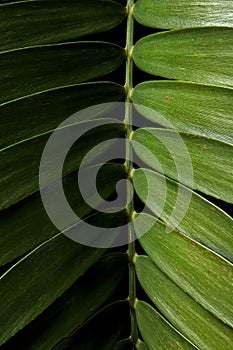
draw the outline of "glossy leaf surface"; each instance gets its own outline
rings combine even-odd
[[[173,28],[194,27],[203,26],[233,26],[233,19],[232,14],[233,2],[230,0],[219,0],[215,1],[209,0],[201,0],[203,1],[193,0],[188,1],[182,0],[162,0],[155,4],[154,0],[137,0],[135,8],[135,17],[138,22],[144,25],[157,28],[162,28],[166,29]]]
[[[208,312],[185,293],[162,272],[148,257],[142,256],[137,256],[136,261],[137,276],[138,276],[140,283],[155,305],[170,322],[186,337],[200,349],[207,350],[213,348],[221,350],[222,349],[226,349],[230,350],[233,339],[233,333],[231,329]]]
[[[233,164],[233,149],[232,145],[206,137],[195,135],[195,134],[180,132],[179,135],[182,139],[187,149],[188,154],[191,159],[194,178],[193,181],[193,189],[200,191],[206,194],[233,203],[233,176],[232,172]],[[139,146],[142,145],[149,149],[162,167],[165,175],[179,182],[179,172],[183,172],[187,165],[187,156],[182,142],[177,143],[177,132],[162,129],[146,128],[140,128],[134,134],[132,140],[137,141],[133,145],[137,153],[146,164],[159,171],[150,153],[147,153]],[[188,179],[183,178],[183,184],[189,186]]]
[[[147,225],[154,220],[154,225],[140,240],[143,247],[146,252],[152,260],[166,275],[197,302],[214,315],[228,325],[233,326],[232,299],[232,287],[233,265],[229,262],[205,247],[176,230],[174,230],[170,233],[166,232],[166,228],[165,224],[148,215],[145,215],[144,225]],[[140,232],[142,225],[136,225],[136,232]]]
[[[125,8],[116,2],[108,1],[89,0],[88,2],[84,0],[79,1],[69,0],[65,2],[49,0],[38,0],[36,1],[23,1],[8,4],[0,7],[0,32],[1,38],[0,51],[4,51],[16,48],[41,44],[54,43],[65,41],[73,41],[86,35],[93,34],[104,31],[116,26],[122,21],[126,14]]]
[[[3,343],[31,321],[43,311],[67,289],[74,283],[76,279],[86,271],[93,263],[97,261],[104,252],[104,250],[86,247],[73,242],[63,235],[57,237],[52,239],[38,248],[23,259],[4,275],[1,278],[0,282],[1,290],[1,294],[0,298],[1,302],[1,332],[0,343]]]
[[[69,335],[77,326],[82,324],[108,299],[126,276],[127,270],[127,258],[124,254],[118,253],[106,255],[102,258],[88,271],[81,277],[58,299],[45,311],[27,327],[4,346],[3,349],[7,350],[11,348],[18,348],[22,347],[29,349],[43,350],[46,348],[51,348],[59,342],[63,338]],[[29,332],[31,337],[26,337]]]
[[[145,110],[136,105],[136,108],[147,118],[156,123],[166,127],[193,133],[200,135],[204,135],[227,142],[233,143],[233,125],[232,121],[233,115],[233,90],[215,86],[190,83],[179,81],[149,81],[138,84],[133,91],[133,102],[151,109],[153,111]]]
[[[3,265],[22,255],[29,250],[34,248],[56,234],[58,230],[51,222],[44,208],[40,196],[38,192],[21,202],[20,205],[12,206],[9,210],[0,212],[0,224],[1,228],[0,243],[0,265]],[[116,183],[125,177],[125,170],[123,166],[116,164],[106,164],[100,171],[96,180],[96,185],[102,198],[107,199],[115,190]],[[75,172],[63,178],[63,184],[66,195],[70,205],[77,215],[82,218],[91,212],[92,208],[86,204],[81,195],[77,182],[77,173]]]
[[[193,192],[189,189],[180,185],[178,187],[177,183],[167,178],[166,181],[166,201],[161,214],[161,219],[165,221],[169,225],[173,209],[176,208],[175,218],[182,218],[182,221],[178,225],[179,230],[197,241],[202,243],[233,261],[233,257],[232,253],[233,249],[232,229],[233,225],[233,221],[231,217],[207,200]],[[163,203],[164,193],[164,188],[161,186],[165,178],[159,174],[147,169],[137,169],[133,174],[133,180],[136,192],[143,202],[147,204],[151,211],[157,216],[160,210]],[[181,200],[179,204],[176,203],[177,195],[179,187],[181,188]],[[148,198],[148,188],[152,189]],[[191,195],[191,202],[187,202],[190,198]],[[214,216],[214,223],[212,219]]]
[[[0,103],[6,102],[28,95],[50,89],[83,82],[100,77],[114,70],[121,65],[125,58],[125,50],[118,46],[110,43],[100,42],[77,42],[75,43],[67,43],[52,45],[36,46],[29,48],[15,50],[0,54],[0,68],[1,72],[0,81]],[[18,69],[18,67],[23,67],[23,69]]]
[[[49,132],[21,143],[16,144],[11,147],[4,149],[0,154],[1,164],[0,173],[1,203],[1,209],[6,208],[32,194],[39,190],[39,168],[42,154],[51,132]],[[96,121],[86,122],[67,127],[66,130],[60,129],[61,136],[61,140],[58,146],[62,150],[70,139],[76,129],[78,134],[82,127],[91,131],[84,133],[81,139],[74,144],[67,157],[63,169],[63,174],[66,175],[77,170],[85,154],[94,146],[103,141],[113,138],[121,137],[124,132],[124,125],[116,121],[115,127],[113,128],[114,120],[106,120],[102,126],[100,121],[100,126],[96,127]],[[60,153],[56,156],[50,157],[46,170],[47,178],[46,185],[53,182],[57,179],[57,174],[53,172],[53,164],[60,155]],[[104,152],[104,147],[102,152]]]
[[[210,84],[232,86],[233,60],[233,53],[231,49],[233,42],[233,29],[229,28],[216,28],[192,28],[168,31],[150,35],[139,40],[134,47],[133,54],[134,60],[137,66],[144,71],[151,74],[168,78]]]
[[[86,83],[54,89],[46,91],[26,97],[0,107],[0,145],[1,149],[18,142],[54,129],[58,127],[58,125],[71,116],[86,108],[103,103],[120,101],[124,99],[125,95],[125,89],[120,85],[110,82],[96,82],[94,83]],[[96,115],[92,114],[89,119],[93,119]],[[81,113],[77,119],[81,122]],[[85,116],[87,119],[87,112]]]
[[[141,301],[137,301],[136,308],[136,313],[140,331],[148,346],[150,350],[167,350],[174,349],[181,350],[196,349],[184,339],[167,321],[147,303]]]

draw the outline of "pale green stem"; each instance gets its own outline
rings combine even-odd
[[[127,95],[126,97],[125,118],[125,123],[127,127],[126,136],[127,139],[130,140],[133,129],[132,126],[132,113],[131,94],[133,86],[133,62],[131,52],[132,54],[133,43],[134,21],[133,14],[134,0],[127,0],[127,10],[128,12],[127,27],[126,50],[127,54],[125,86]],[[135,251],[134,232],[133,225],[129,222],[129,230],[128,234],[129,240],[128,248],[129,266],[129,296],[128,298],[130,307],[131,327],[131,339],[134,346],[137,342],[138,338],[138,333],[136,315],[134,307],[136,298],[136,277],[134,261]],[[132,154],[132,150],[130,142],[126,146],[126,160],[125,164],[127,171],[128,177],[128,181],[130,181],[130,174],[133,167]],[[127,209],[129,217],[129,220],[131,220],[133,214],[134,208],[133,200],[128,205]],[[132,187],[128,185],[127,190],[127,195],[128,201],[132,196]]]

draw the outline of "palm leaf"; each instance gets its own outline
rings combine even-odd
[[[0,68],[0,158],[1,226],[0,247],[1,257],[0,298],[1,302],[0,343],[2,349],[127,349],[230,349],[233,336],[232,294],[233,260],[232,219],[229,214],[232,196],[232,82],[233,62],[232,45],[233,1],[172,1],[132,0],[115,2],[108,0],[75,1],[43,0],[23,0],[15,2],[1,0],[0,5]],[[80,219],[62,232],[50,221],[40,197],[39,170],[42,153],[49,137],[64,120],[73,115],[78,119],[66,126],[66,133],[89,129],[72,147],[64,164],[62,183],[68,202]],[[138,197],[115,213],[104,213],[93,209],[83,198],[82,188],[77,187],[77,172],[85,155],[97,145],[101,144],[101,156],[111,153],[115,146],[114,139],[125,139],[131,142],[126,148],[126,160],[114,159],[103,165],[100,156],[96,154],[89,160],[86,176],[87,185],[92,184],[91,171],[100,167],[96,181],[99,193],[108,203],[116,197],[118,181],[128,178]],[[104,228],[115,228],[116,237],[107,237],[108,243],[112,244],[127,220],[129,224],[129,247],[91,248],[70,240],[74,227],[77,235],[85,235],[82,222]],[[110,112],[108,102],[124,101],[133,102],[142,127],[134,127],[134,113],[127,102],[122,116]],[[57,176],[53,170],[56,159],[48,160],[43,192],[50,186],[57,189]],[[187,153],[192,163],[193,179],[186,176]],[[156,28],[143,37],[135,21],[146,27]],[[82,112],[85,108],[101,104],[101,109],[91,109],[88,115]],[[133,61],[139,69],[135,69],[137,85],[133,87]],[[131,154],[140,165],[135,170]],[[131,188],[127,184],[126,195],[130,199]],[[62,136],[60,145],[65,148],[66,140]],[[150,214],[140,213],[143,205]],[[103,141],[113,140],[108,146],[104,146]],[[133,45],[134,32],[139,40]],[[180,194],[183,203],[176,201]],[[131,242],[138,235],[138,243]],[[183,143],[177,143],[177,135]]]

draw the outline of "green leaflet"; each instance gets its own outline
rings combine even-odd
[[[3,265],[30,250],[56,234],[58,230],[51,222],[43,206],[39,193],[38,192],[21,202],[20,205],[11,207],[9,210],[0,212],[0,224],[1,228],[0,243],[0,265]],[[107,199],[115,190],[116,183],[125,177],[125,168],[119,164],[105,164],[99,172],[96,181],[96,185],[102,198]],[[70,205],[77,215],[81,218],[90,213],[92,209],[86,204],[81,195],[77,182],[77,173],[75,172],[63,178],[63,186],[65,193]]]
[[[208,312],[185,293],[162,272],[148,257],[142,256],[136,256],[136,265],[137,275],[142,286],[155,305],[166,318],[188,339],[200,349],[205,350],[213,349],[220,350],[225,349],[230,350],[233,339],[233,333],[231,329]],[[212,289],[213,295],[215,292],[215,286],[213,285]]]
[[[7,274],[2,276],[0,281],[1,291],[0,297],[1,305],[1,329],[0,344],[2,344],[22,328],[30,322],[43,311],[67,289],[74,283],[76,279],[86,271],[104,252],[104,250],[90,248],[78,244],[61,235],[45,243],[27,256],[11,269]]]
[[[119,4],[111,1],[91,0],[87,1],[83,0],[76,1],[72,0],[63,1],[40,0],[36,1],[24,1],[7,4],[0,7],[0,32],[1,38],[0,51],[5,51],[11,49],[41,44],[54,43],[65,41],[71,41],[89,34],[95,34],[112,28],[116,26],[122,21],[126,14],[125,8]]]
[[[76,280],[79,277],[102,256],[106,249],[93,248],[79,244],[69,239],[60,233],[36,248],[17,263],[1,276],[0,281],[0,290],[1,288],[0,301],[2,306],[0,312],[0,324],[2,332],[0,338],[0,344],[3,343],[38,316],[41,313],[54,301],[64,293]],[[116,234],[121,231],[116,227],[122,225],[125,220],[125,215],[108,214],[107,218],[102,214],[93,214],[88,221],[92,224],[105,219],[105,225],[115,225],[116,229]],[[66,234],[75,229],[77,236],[84,234],[82,222],[68,229]],[[112,237],[109,237],[108,244],[112,241]]]
[[[49,137],[52,132],[49,132],[21,143],[16,144],[9,148],[4,149],[0,154],[1,163],[0,174],[1,204],[1,209],[6,208],[39,190],[39,167],[43,150]],[[96,145],[107,139],[120,137],[124,132],[124,125],[116,121],[113,128],[114,119],[104,119],[105,125],[101,125],[101,120],[97,121],[89,121],[66,127],[65,134],[61,128],[61,140],[59,146],[62,151],[69,139],[69,135],[73,133],[77,130],[77,136],[82,127],[87,128],[91,131],[84,134],[74,145],[71,149],[66,159],[63,170],[63,174],[66,175],[77,169],[86,153]],[[55,156],[48,161],[47,172],[47,183],[53,182],[56,178],[57,174],[53,174],[53,164],[56,160]],[[100,123],[98,127],[96,127],[96,123]],[[106,149],[103,147],[102,152]]]
[[[128,322],[130,322],[129,317],[128,303],[125,301],[119,301],[111,304],[107,306],[98,313],[79,329],[56,346],[55,345],[54,349],[59,350],[64,349],[77,350],[94,350],[92,349],[105,350],[114,349],[114,345],[121,339],[121,335],[125,333]]]
[[[233,17],[232,15],[233,1],[229,0],[218,0],[214,1],[210,0],[204,0],[200,1],[196,0],[191,0],[187,1],[183,0],[161,0],[155,5],[154,0],[137,0],[134,13],[137,21],[143,25],[158,28],[162,28],[166,29],[173,28],[194,27],[203,26],[233,26]]]
[[[228,88],[218,87],[211,85],[205,85],[190,83],[179,81],[149,81],[138,84],[133,91],[132,99],[134,103],[147,107],[155,111],[149,114],[149,110],[146,111],[136,105],[136,108],[147,118],[156,123],[160,124],[169,128],[173,127],[178,130],[190,132],[201,135],[205,135],[228,142],[233,143],[233,125],[232,121],[233,115],[233,90]]]
[[[180,132],[179,134],[186,145],[188,153],[191,158],[194,175],[193,189],[198,190],[204,193],[223,200],[227,202],[233,202],[233,175],[232,171],[233,167],[233,149],[232,145],[216,140],[193,134]],[[165,175],[179,181],[178,173],[184,171],[187,164],[186,155],[182,144],[177,142],[177,132],[162,129],[146,128],[141,128],[134,133],[132,139],[138,143],[133,142],[133,146],[140,158],[148,165],[159,171],[153,159],[152,153],[162,167]],[[140,143],[151,152],[145,153],[145,149],[140,147]],[[184,185],[191,185],[185,182],[187,178],[184,178]]]
[[[28,326],[11,340],[2,348],[5,350],[15,348],[21,348],[29,350],[42,350],[51,348],[63,338],[73,331],[76,327],[86,321],[112,294],[121,281],[126,277],[127,267],[127,255],[120,253],[114,253],[103,257],[82,277],[77,280],[69,289],[35,320]],[[30,333],[30,337],[26,336]]]
[[[109,73],[121,65],[125,58],[125,50],[118,46],[110,43],[102,42],[76,42],[74,43],[65,43],[53,45],[36,46],[23,49],[19,49],[0,54],[0,68],[1,72],[0,81],[0,103],[7,102],[27,95],[31,95],[38,92],[67,85],[71,85],[97,78]],[[24,69],[17,69],[20,67]]]
[[[140,238],[140,242],[146,252],[155,264],[174,282],[186,293],[207,310],[228,325],[233,326],[232,293],[233,281],[232,283],[233,271],[233,265],[209,249],[193,240],[176,230],[174,230],[170,233],[166,232],[166,225],[162,222],[151,216],[144,214],[143,226],[147,228],[149,224],[154,223],[154,225],[145,235]],[[143,229],[142,224],[135,225],[136,233]]]
[[[178,350],[183,349],[181,350],[196,349],[187,341],[157,312],[148,304],[142,301],[136,301],[136,309],[137,319],[140,331],[147,345],[149,350]]]
[[[210,28],[194,28],[175,30],[154,34],[141,39],[136,44],[133,51],[134,61],[138,67],[148,73],[173,79],[177,79],[216,85],[223,85],[232,86],[233,60],[233,53],[231,49],[233,42],[233,29],[225,27],[219,28],[212,27]]]
[[[1,106],[0,109],[0,147],[2,148],[17,142],[46,132],[54,129],[67,118],[81,110],[91,106],[103,103],[120,101],[124,99],[125,93],[124,87],[111,82],[97,82],[93,83],[86,83],[59,88],[32,95]],[[81,116],[77,119],[82,119]]]
[[[178,187],[177,183],[169,179],[166,179],[166,202],[161,215],[161,219],[168,223],[174,208],[176,208],[176,215],[183,215],[184,212],[187,198],[192,195],[187,211],[181,222],[179,223],[178,228],[187,235],[211,248],[224,256],[233,260],[233,240],[232,233],[233,221],[231,217],[210,202],[206,200],[202,197],[181,185],[179,185],[182,191],[182,203],[176,204]],[[162,205],[162,200],[164,193],[163,188],[161,185],[165,179],[163,176],[148,169],[138,169],[133,172],[133,182],[137,193],[140,198],[152,211],[156,215],[157,215]],[[148,189],[149,185],[150,194],[147,201]]]

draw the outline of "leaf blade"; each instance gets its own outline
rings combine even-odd
[[[1,162],[0,174],[1,200],[1,209],[5,209],[39,190],[39,170],[42,153],[52,131],[46,133],[14,145],[11,147],[4,149],[0,152]],[[97,144],[110,139],[120,137],[124,132],[124,125],[117,120],[113,127],[114,120],[105,118],[102,122],[100,119],[98,121],[92,120],[90,121],[77,123],[69,126],[65,129],[59,129],[61,136],[60,144],[56,146],[61,150],[70,139],[75,130],[77,130],[77,136],[85,128],[89,131],[82,136],[71,149],[64,165],[63,170],[63,176],[67,175],[78,168],[86,152]],[[52,164],[60,154],[55,157],[54,152],[52,157],[49,158],[46,170],[46,182],[45,186],[50,183],[54,183],[57,179],[57,174],[53,172],[54,166]],[[106,150],[101,148],[99,155]]]
[[[232,86],[233,58],[232,52],[229,48],[232,41],[232,29],[223,27],[217,28],[210,28],[193,28],[174,30],[150,35],[138,41],[134,47],[133,54],[135,64],[141,69],[148,73],[165,77],[171,79],[176,79],[201,83],[218,85],[223,86]]]
[[[126,274],[127,258],[123,253],[113,253],[103,257],[89,270],[79,279],[58,299],[55,302],[27,327],[2,347],[6,350],[11,347],[18,348],[23,347],[29,350],[30,349],[42,350],[46,348],[51,348],[59,342],[63,338],[69,335],[78,325],[81,326],[92,314],[96,312],[99,308],[112,294]],[[27,337],[28,332],[31,336]],[[89,287],[91,283],[92,288]]]
[[[233,266],[232,264],[204,246],[198,243],[176,230],[166,234],[166,225],[149,215],[144,215],[144,224],[145,226],[154,222],[154,224],[147,234],[140,238],[140,242],[146,252],[155,264],[175,283],[185,292],[204,308],[213,314],[217,318],[231,327],[233,327],[232,299],[232,286]],[[135,225],[136,232],[140,232],[141,225]]]
[[[232,330],[199,305],[178,287],[151,261],[149,257],[141,256],[136,256],[136,267],[137,275],[142,286],[147,294],[155,305],[166,318],[188,339],[200,349],[207,350],[211,348],[215,348],[220,350],[224,348],[230,350],[233,335]]]
[[[108,30],[118,25],[124,18],[126,14],[125,8],[116,2],[108,1],[102,1],[92,0],[87,2],[83,0],[76,2],[72,0],[68,0],[65,4],[60,1],[43,1],[24,1],[12,3],[5,5],[1,5],[0,14],[0,32],[1,38],[0,51],[41,44],[55,43],[65,41],[72,41],[87,35],[94,34]]]
[[[198,242],[200,242],[233,262],[232,247],[233,243],[232,238],[232,218],[223,211],[202,197],[179,184],[182,189],[183,202],[186,203],[186,199],[192,197],[184,217],[177,227],[179,230]],[[163,188],[160,184],[166,179],[159,174],[147,169],[136,169],[133,174],[133,182],[137,193],[140,198],[156,216],[161,210],[162,201],[164,196]],[[166,201],[161,214],[161,219],[165,221],[169,225],[170,216],[174,208],[178,208],[178,213],[183,215],[184,209],[181,203],[179,205],[176,203],[178,187],[177,183],[167,178],[166,181]],[[147,201],[148,182],[149,184],[149,188],[153,190]],[[211,218],[215,218],[214,222]]]
[[[9,208],[9,210],[0,212],[0,219],[1,231],[0,240],[0,266],[5,264],[24,254],[28,251],[52,237],[58,233],[58,229],[52,224],[43,206],[39,193],[38,192],[25,200],[20,202],[20,205]],[[116,164],[106,164],[100,171],[96,181],[97,187],[102,198],[108,199],[111,194],[114,193],[116,183],[125,177],[125,172],[124,167]],[[80,219],[89,214],[93,209],[86,204],[81,195],[80,190],[77,185],[77,175],[76,172],[63,178],[63,187],[70,205]]]
[[[46,90],[67,85],[71,85],[76,84],[100,77],[114,70],[122,64],[125,59],[125,50],[114,44],[102,42],[75,42],[73,43],[65,43],[50,45],[37,46],[10,51],[0,54],[0,68],[2,72],[0,79],[1,88],[0,91],[0,103],[5,103],[24,96]],[[22,65],[24,69],[17,69]]]
[[[133,101],[137,110],[142,113],[144,117],[154,122],[170,128],[174,126],[175,129],[216,138],[223,141],[233,143],[233,137],[232,114],[233,107],[232,96],[233,91],[230,89],[208,85],[198,84],[181,81],[149,81],[138,84],[133,91]],[[144,106],[153,110],[152,113],[141,108],[140,105]],[[172,124],[166,126],[166,120]]]
[[[0,299],[2,306],[0,311],[1,317],[1,326],[2,332],[0,338],[0,345],[5,342],[39,315],[55,301],[60,296],[105,253],[106,248],[95,248],[77,243],[79,236],[86,235],[84,222],[80,221],[68,228],[64,233],[68,236],[70,232],[75,235],[76,241],[69,239],[61,232],[40,245],[19,261],[3,274],[0,279]],[[115,238],[120,232],[120,226],[125,223],[126,215],[120,212],[118,215],[109,213],[105,220],[106,227],[114,227],[114,235],[103,239],[106,245],[113,242]],[[96,213],[88,217],[89,223],[101,222],[104,215]],[[98,237],[106,229],[100,227],[90,238],[95,239],[94,235]],[[16,284],[17,289],[13,288]]]
[[[104,253],[104,251],[93,249],[83,246],[71,241],[63,236],[61,236],[41,246],[39,254],[37,249],[37,254],[32,253],[8,271],[8,273],[1,277],[1,327],[2,331],[0,339],[0,343],[2,344],[15,334],[43,311],[58,297],[68,288],[71,286],[74,281]],[[75,273],[71,270],[69,276],[65,270],[70,266],[77,268]],[[16,284],[17,289],[13,288]],[[37,272],[32,273],[33,270]]]
[[[119,85],[111,82],[95,82],[93,83],[85,83],[53,89],[29,96],[4,105],[0,106],[0,111],[1,115],[0,122],[1,129],[0,134],[0,149],[4,148],[22,140],[27,139],[54,129],[67,118],[84,109],[101,103],[116,102],[123,100],[125,96],[125,88]],[[81,116],[77,118],[81,120]]]
[[[214,2],[210,0],[204,1],[200,1],[192,0],[188,2],[173,0],[168,2],[165,0],[160,1],[155,7],[153,0],[137,0],[135,8],[135,17],[138,22],[144,25],[157,28],[169,29],[172,28],[195,27],[202,26],[233,26],[232,8],[233,2],[231,1],[218,0]]]
[[[179,349],[194,349],[194,347],[189,343],[164,319],[148,304],[141,301],[137,301],[136,306],[136,313],[140,331],[149,349],[149,350],[153,350],[160,349],[158,350]]]
[[[194,181],[192,185],[193,189],[231,203],[233,202],[233,176],[230,174],[233,167],[232,157],[233,149],[232,145],[223,142],[189,133],[178,132],[178,134],[182,139],[186,147],[192,163]],[[152,162],[151,154],[146,154],[144,150],[139,146],[142,145],[149,149],[162,167],[165,175],[166,175],[179,182],[179,174],[186,166],[187,160],[183,144],[177,144],[177,132],[168,130],[151,128],[140,128],[134,133],[132,138],[136,143],[133,142],[133,146],[136,152],[145,163],[159,172],[155,162]],[[183,178],[182,183],[189,187],[188,179]]]

